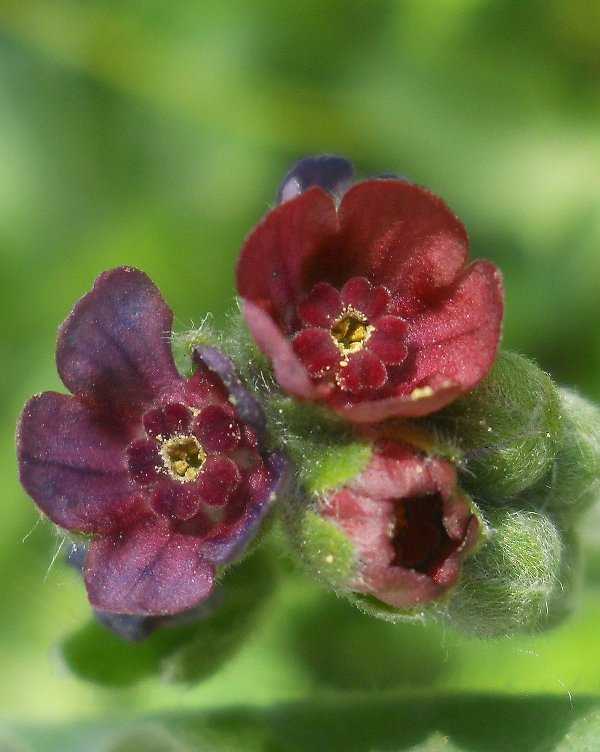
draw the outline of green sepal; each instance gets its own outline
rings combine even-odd
[[[223,338],[222,346],[236,362],[241,376],[246,382],[255,384],[257,389],[268,394],[280,390],[274,378],[270,362],[257,345],[248,328],[243,312],[243,301],[237,297],[235,307],[229,314],[227,318],[227,331]]]
[[[355,546],[338,527],[323,519],[313,508],[307,507],[296,514],[288,508],[286,512],[285,529],[291,540],[293,548],[312,575],[319,581],[337,591],[343,591],[346,585],[355,574],[357,563]]]
[[[297,469],[300,483],[310,495],[316,497],[325,491],[339,487],[357,476],[368,464],[372,456],[372,446],[370,441],[357,435],[352,427],[320,406],[307,403],[300,403],[288,398],[280,398],[271,404],[270,409],[277,417],[279,437],[286,451]]]
[[[580,565],[576,541],[570,536],[564,534],[550,517],[538,511],[502,507],[489,510],[487,516],[487,540],[478,552],[465,561],[461,579],[439,616],[442,621],[459,630],[480,637],[495,637],[511,635],[516,632],[537,632],[554,625],[569,612],[574,592],[578,585]]]
[[[355,592],[347,591],[341,594],[354,606],[363,613],[385,622],[395,623],[399,623],[415,621],[421,621],[436,608],[434,604],[428,604],[411,608],[400,609],[387,604],[370,595]]]
[[[600,498],[600,410],[594,405],[570,390],[560,389],[560,395],[563,431],[556,456],[544,477],[523,495],[525,500],[551,514],[564,525],[572,525],[595,502]]]
[[[548,472],[555,458],[562,434],[561,407],[557,388],[548,375],[530,361],[515,353],[500,352],[492,370],[478,387],[426,421],[432,429],[448,437],[448,441],[458,447],[462,454],[462,462],[459,468],[462,486],[471,494],[498,501],[518,494],[531,486]]]

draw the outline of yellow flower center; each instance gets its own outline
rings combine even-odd
[[[345,359],[351,354],[360,351],[365,345],[375,328],[368,323],[367,317],[361,312],[349,306],[347,306],[333,324],[330,331],[331,337]]]
[[[175,435],[163,442],[160,450],[160,454],[167,472],[172,478],[181,482],[189,482],[196,478],[207,456],[198,440],[192,435]]]

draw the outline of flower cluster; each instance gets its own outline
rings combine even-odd
[[[498,353],[503,313],[501,273],[485,259],[467,265],[468,241],[464,226],[439,197],[405,179],[386,176],[355,183],[351,164],[338,156],[303,159],[284,177],[277,204],[247,237],[237,265],[237,285],[245,324],[228,333],[192,332],[179,339],[191,373],[183,377],[173,357],[172,315],[153,282],[141,271],[122,267],[102,274],[59,329],[57,369],[71,396],[49,392],[31,398],[20,417],[17,440],[22,485],[42,510],[58,527],[84,538],[74,545],[92,606],[106,624],[124,636],[143,634],[176,615],[212,612],[216,579],[229,564],[242,558],[266,518],[278,514],[289,545],[317,578],[370,613],[389,619],[422,614],[425,609],[481,635],[541,626],[542,620],[530,597],[523,609],[522,581],[510,566],[507,547],[524,556],[537,546],[545,552],[536,591],[547,607],[571,557],[568,540],[574,522],[595,497],[600,466],[600,422],[594,408],[557,388],[536,366],[515,355]],[[588,472],[575,472],[572,465],[584,454]],[[481,626],[487,608],[493,628]],[[498,585],[491,589],[485,579],[489,572]]]

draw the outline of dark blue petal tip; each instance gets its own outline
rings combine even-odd
[[[336,201],[340,200],[346,191],[350,188],[354,181],[354,170],[352,164],[343,157],[326,155],[326,156],[304,158],[297,162],[294,166],[286,175],[281,184],[278,194],[278,203],[283,203],[294,198],[312,187],[317,186],[327,191]]]

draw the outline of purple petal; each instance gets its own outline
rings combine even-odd
[[[201,542],[203,554],[208,559],[216,564],[231,563],[241,556],[255,536],[263,519],[276,501],[285,495],[290,481],[291,469],[291,464],[286,455],[279,451],[274,451],[265,456],[264,460],[270,472],[269,482],[261,490],[260,497],[249,502],[246,510],[242,517],[234,523],[229,525],[223,524],[211,535]]]
[[[144,427],[147,433],[154,438],[160,437],[164,439],[176,434],[185,434],[190,426],[192,415],[191,411],[187,407],[180,403],[170,403],[159,408],[148,411],[144,414],[143,421]]]
[[[245,388],[240,379],[233,361],[218,348],[206,345],[200,345],[194,349],[193,359],[197,366],[207,368],[219,377],[229,392],[238,415],[243,422],[249,425],[255,430],[260,442],[264,441],[266,434],[266,424],[264,412],[257,399]]]
[[[130,438],[116,433],[109,420],[97,416],[75,398],[50,391],[32,398],[24,408],[17,431],[17,448],[20,466],[20,477],[25,490],[52,521],[67,530],[94,533],[105,533],[119,528],[139,515],[142,501],[138,494],[139,490],[130,478],[127,467],[126,446]]]
[[[159,476],[159,472],[157,468],[161,467],[162,461],[159,455],[157,442],[149,439],[136,439],[127,448],[128,467],[132,478],[138,483],[142,485],[148,485],[156,481]]]
[[[199,554],[199,541],[194,537],[171,532],[166,524],[146,521],[122,533],[92,541],[84,567],[84,575],[90,601],[94,608],[114,613],[142,615],[162,615],[179,613],[195,606],[209,597],[214,587],[215,574],[214,567]]]
[[[285,175],[278,192],[278,203],[283,203],[294,198],[303,192],[314,186],[318,186],[324,189],[335,199],[339,201],[352,184],[354,179],[354,170],[352,164],[342,156],[325,156],[304,158],[296,163],[292,169]]]
[[[201,411],[195,420],[192,429],[193,434],[197,437],[206,452],[219,452],[228,453],[234,451],[242,441],[242,424],[220,405],[210,405]]]
[[[152,495],[151,502],[152,509],[158,514],[169,519],[189,520],[197,514],[201,502],[197,482],[183,483],[164,476]]]
[[[57,362],[59,373],[64,383],[73,393],[111,413],[115,421],[120,415],[130,416],[152,401],[162,390],[181,380],[174,365],[170,344],[172,316],[159,291],[146,274],[136,269],[122,267],[104,273],[98,277],[92,290],[77,303],[59,331],[57,347]]]
[[[198,492],[203,501],[211,507],[221,507],[225,505],[241,482],[241,474],[235,462],[227,457],[219,456],[209,456],[204,464],[197,480]]]

